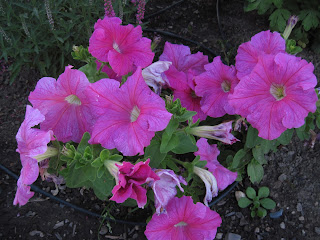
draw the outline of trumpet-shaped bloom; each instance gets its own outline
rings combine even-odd
[[[147,190],[141,186],[141,185],[150,181],[155,181],[160,179],[152,170],[149,165],[150,159],[145,162],[140,162],[135,165],[129,162],[123,162],[120,164],[115,164],[118,168],[118,174],[116,178],[117,186],[116,184],[112,191],[113,195],[110,199],[119,203],[123,203],[126,199],[131,198],[136,200],[139,208],[143,208],[147,201],[147,195],[146,197]]]
[[[202,126],[191,128],[189,131],[189,133],[202,138],[205,138],[217,140],[227,144],[232,144],[239,140],[234,137],[231,133],[232,129],[232,121],[228,121],[214,126]]]
[[[44,154],[48,149],[47,145],[51,140],[53,136],[53,132],[51,130],[45,131],[38,129],[32,128],[45,120],[44,114],[43,116],[38,109],[35,109],[28,105],[26,111],[25,119],[21,125],[16,136],[18,147],[17,152],[19,152],[22,165],[22,168],[20,176],[18,180],[18,187],[13,204],[25,205],[30,198],[35,194],[30,191],[30,187],[29,185],[36,181],[39,174],[39,168],[37,158],[40,155]]]
[[[278,53],[285,53],[286,47],[285,41],[278,32],[273,32],[267,31],[263,31],[257,34],[251,38],[251,41],[241,44],[238,49],[238,53],[236,57],[236,64],[235,64],[237,71],[237,76],[240,80],[245,76],[251,73],[258,61],[259,56],[264,54],[268,54],[275,55]]]
[[[184,196],[180,198],[175,197],[167,204],[167,213],[158,215],[154,214],[151,219],[146,228],[145,234],[149,240],[157,240],[161,239],[172,240],[210,240],[214,239],[218,228],[221,224],[222,220],[219,214],[199,202],[194,205],[192,198],[188,196]]]
[[[185,185],[187,185],[187,183],[182,176],[177,176],[172,170],[164,169],[159,169],[154,171],[160,178],[160,180],[154,181],[153,180],[150,184],[153,190],[155,203],[156,211],[159,214],[165,212],[166,212],[166,207],[168,203],[177,193],[176,186],[178,186],[181,191],[184,192],[183,188],[181,187],[181,183]]]
[[[227,66],[223,64],[219,55],[219,57],[214,58],[213,62],[205,65],[206,72],[203,73],[195,77],[196,86],[195,91],[196,95],[202,97],[200,102],[202,111],[206,114],[212,117],[221,117],[226,114],[233,115],[234,111],[233,107],[229,105],[228,99],[228,95],[233,93],[234,88],[238,83],[239,81],[236,76],[236,69],[232,66]]]
[[[234,94],[230,96],[230,104],[234,106],[237,114],[247,118],[254,128],[258,129],[260,137],[270,140],[277,138],[288,128],[297,128],[303,125],[309,112],[316,112],[316,106],[317,96],[314,88],[317,83],[316,77],[313,73],[314,68],[312,64],[291,55],[280,53],[276,55],[265,55],[259,59],[258,63],[255,67],[251,74],[243,78],[234,90]]]
[[[103,20],[99,19],[94,27],[94,31],[89,41],[89,47],[88,49],[91,54],[99,60],[104,62],[108,62],[112,68],[118,75],[122,76],[134,71],[139,65],[143,68],[148,66],[152,63],[154,55],[151,49],[151,40],[147,38],[142,37],[142,30],[140,25],[136,27],[130,24],[122,27],[120,18],[112,17],[110,18],[106,17]]]
[[[148,87],[143,78],[141,72],[140,66],[133,75],[119,88],[119,82],[109,79],[103,79],[93,84],[88,88],[87,95],[91,102],[91,106],[95,114],[99,117],[94,126],[92,136],[89,143],[94,144],[99,143],[104,147],[108,149],[116,148],[126,156],[131,156],[144,153],[144,147],[148,146],[156,131],[160,131],[165,129],[171,118],[172,114],[166,110],[164,100],[156,94]]]
[[[30,93],[29,100],[35,108],[39,109],[41,113],[45,115],[45,119],[41,124],[41,130],[53,130],[58,141],[66,142],[71,140],[75,142],[80,142],[82,136],[86,131],[90,132],[94,120],[91,113],[86,96],[84,95],[84,91],[90,84],[85,74],[78,70],[71,69],[71,66],[67,66],[63,74],[60,75],[57,81],[53,78],[45,77],[39,80],[34,91]]]
[[[207,139],[202,138],[197,141],[197,143],[198,151],[193,154],[196,156],[200,156],[200,160],[207,161],[207,163],[205,167],[207,167],[209,171],[213,174],[216,179],[217,183],[218,189],[222,191],[223,190],[229,185],[233,183],[236,180],[237,176],[237,172],[232,172],[226,168],[224,167],[218,162],[217,157],[220,153],[218,149],[216,144],[210,145],[208,144]]]
[[[191,54],[189,47],[182,45],[173,44],[166,42],[163,54],[158,58],[163,61],[168,61],[172,62],[172,64],[169,69],[169,70],[165,72],[167,82],[170,88],[173,89],[173,92],[175,99],[178,98],[181,100],[181,105],[190,111],[195,111],[199,114],[193,116],[193,121],[206,119],[206,115],[201,109],[200,103],[201,97],[197,96],[195,92],[195,83],[194,78],[205,71],[204,66],[206,64],[208,64],[208,58],[199,52],[195,54]]]

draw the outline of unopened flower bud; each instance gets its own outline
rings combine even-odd
[[[293,29],[297,23],[299,19],[298,16],[293,15],[293,16],[290,17],[287,22],[287,25],[284,31],[283,36],[286,41],[289,37]]]

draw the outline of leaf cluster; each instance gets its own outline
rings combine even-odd
[[[58,1],[49,0],[40,2],[35,0],[25,1],[14,0],[12,1],[1,1],[2,7],[6,11],[0,11],[0,19],[2,31],[6,34],[7,38],[2,33],[0,36],[1,53],[0,58],[4,58],[7,62],[9,57],[15,59],[14,64],[10,66],[11,76],[10,83],[12,83],[20,71],[23,65],[28,65],[31,67],[36,67],[40,72],[42,76],[51,76],[56,78],[63,71],[66,64],[78,65],[71,57],[72,45],[88,45],[88,39],[92,33],[94,24],[98,18],[104,15],[103,1],[101,0],[94,4],[89,3],[93,1],[82,0],[78,1],[73,0],[67,1],[58,0]],[[48,8],[51,13],[54,24],[50,24],[48,19],[47,12]],[[46,8],[46,1],[48,4]]]
[[[261,218],[265,217],[267,214],[267,210],[275,209],[276,205],[276,204],[272,199],[268,198],[269,194],[270,193],[269,188],[264,186],[264,187],[259,188],[258,193],[257,195],[256,191],[251,187],[246,188],[246,193],[247,197],[243,197],[238,200],[238,203],[239,207],[244,208],[249,207],[247,206],[252,205],[250,208],[251,212],[251,216],[252,218],[256,216],[260,217]]]
[[[299,22],[293,31],[292,37],[293,37],[301,47],[305,47],[312,38],[313,44],[312,46],[316,52],[320,52],[320,47],[319,43],[320,37],[320,6],[318,0],[310,0],[306,1],[302,0],[247,0],[245,11],[249,11],[256,10],[260,15],[265,14],[269,15],[270,25],[271,29],[279,32],[283,32],[286,26],[287,21],[291,15],[295,15],[299,17]]]

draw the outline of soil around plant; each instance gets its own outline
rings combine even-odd
[[[283,211],[279,218],[271,218],[269,214],[263,219],[250,217],[250,209],[240,209],[234,196],[235,191],[244,191],[251,184],[247,179],[240,183],[234,191],[212,208],[222,217],[222,225],[218,229],[216,239],[225,239],[228,233],[238,234],[244,239],[274,239],[293,240],[308,239],[313,240],[320,239],[320,208],[319,204],[320,194],[320,167],[319,162],[320,144],[318,140],[312,150],[308,142],[301,141],[295,136],[290,145],[280,147],[278,151],[267,155],[268,164],[264,167],[265,173],[263,180],[259,185],[253,186],[256,190],[261,186],[270,187],[271,197],[277,204],[275,211]],[[13,201],[16,189],[16,180],[0,169],[0,239],[99,239],[146,239],[143,233],[145,227],[110,223],[105,222],[48,199],[44,196],[36,193],[29,203],[21,207],[13,206]],[[238,0],[220,1],[220,20],[223,31],[223,39],[219,30],[216,14],[216,1],[202,0],[188,0],[158,16],[150,19],[147,27],[172,32],[179,35],[199,42],[212,49],[227,63],[234,64],[234,57],[239,44],[249,40],[254,34],[268,29],[269,23],[266,16],[260,16],[255,12],[243,13],[244,1]],[[0,129],[1,137],[0,142],[1,164],[15,173],[19,174],[21,167],[15,139],[16,134],[24,118],[28,95],[34,89],[37,82],[41,77],[37,71],[29,68],[24,68],[17,79],[12,85],[8,85],[9,73],[4,69],[0,75]],[[116,218],[139,221],[143,221],[151,215],[150,211],[141,209],[137,210],[98,200],[90,189],[60,189],[56,196],[88,210],[100,214],[105,207],[109,207],[109,213]],[[320,78],[320,57],[307,48],[299,55],[314,64],[316,77]],[[168,0],[161,1],[151,0],[147,5],[146,15],[156,12],[173,3]],[[204,50],[193,44],[169,37],[163,36],[157,55],[161,54],[165,41],[182,44],[189,45],[193,53]],[[48,192],[56,189],[54,183],[42,182],[40,178],[34,184]],[[2,60],[0,70],[7,65]],[[149,33],[145,36],[153,37],[153,33]],[[209,55],[210,61],[216,56]]]

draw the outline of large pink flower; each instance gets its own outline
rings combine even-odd
[[[188,196],[184,196],[181,198],[174,197],[167,205],[167,213],[158,215],[154,214],[146,228],[145,234],[149,240],[157,240],[161,239],[174,240],[210,240],[214,239],[218,228],[221,224],[222,221],[220,216],[214,211],[199,202],[194,205],[192,198]]]
[[[152,63],[154,55],[151,49],[151,40],[147,38],[142,37],[142,30],[140,25],[136,27],[130,24],[126,26],[122,26],[119,18],[114,17],[110,18],[106,17],[103,20],[99,19],[94,27],[94,31],[89,41],[89,52],[100,61],[109,62],[112,68],[118,75],[122,76],[134,71],[139,65],[143,68],[148,66]]]
[[[216,179],[217,183],[218,189],[222,191],[223,190],[229,185],[233,183],[236,180],[237,176],[237,172],[232,172],[226,168],[224,167],[218,162],[217,157],[220,153],[218,149],[216,144],[209,145],[206,138],[200,138],[197,142],[198,151],[193,154],[196,156],[200,156],[200,160],[205,161],[207,161],[206,167],[207,167],[209,171],[213,174]]]
[[[88,89],[87,94],[90,99],[93,110],[95,114],[100,116],[94,126],[92,136],[90,143],[94,144],[99,143],[104,147],[108,149],[116,148],[126,156],[131,156],[144,153],[144,147],[148,146],[156,131],[161,131],[165,129],[171,118],[172,114],[166,110],[164,100],[149,89],[142,76],[140,66],[135,72],[119,89],[119,82],[109,79],[103,79],[91,85]]]
[[[181,186],[181,183],[185,185],[187,185],[187,183],[184,179],[184,178],[175,174],[174,171],[166,169],[159,169],[155,170],[156,175],[160,177],[160,180],[150,182],[150,184],[153,190],[155,203],[156,211],[159,214],[163,212],[166,212],[166,207],[168,203],[177,193],[176,185],[177,186],[178,186],[181,191],[184,192],[184,190]]]
[[[237,71],[237,76],[241,81],[241,78],[251,73],[258,61],[259,56],[263,54],[269,54],[274,55],[278,53],[285,53],[286,47],[285,41],[278,32],[273,32],[267,31],[263,31],[255,35],[251,39],[251,41],[241,44],[238,49],[238,53],[236,57],[236,64],[235,64]]]
[[[57,81],[53,78],[45,77],[39,80],[34,91],[30,93],[29,100],[35,108],[39,109],[41,113],[45,115],[45,120],[41,124],[41,130],[53,130],[58,141],[66,142],[71,140],[75,142],[80,142],[83,133],[87,131],[90,132],[92,127],[93,121],[94,120],[91,113],[86,96],[84,95],[84,91],[90,84],[85,74],[78,70],[71,69],[71,66],[67,66],[63,74],[60,75]]]
[[[259,59],[258,63],[253,70],[251,74],[241,79],[240,83],[236,87],[233,95],[230,96],[230,104],[234,106],[237,114],[246,117],[253,127],[258,129],[260,137],[270,140],[277,138],[288,128],[296,128],[300,127],[304,124],[304,120],[308,113],[316,111],[316,106],[317,96],[314,89],[317,83],[317,79],[313,73],[314,68],[312,64],[291,55],[280,53],[276,55],[265,55]]]
[[[195,91],[196,95],[202,97],[200,102],[202,111],[206,114],[212,117],[221,117],[226,114],[233,115],[234,111],[233,107],[229,105],[228,98],[229,94],[233,93],[234,88],[238,83],[239,81],[236,76],[236,72],[234,66],[227,66],[223,64],[219,55],[219,57],[214,58],[212,63],[205,65],[206,72],[205,72],[200,75],[195,77],[196,84]]]
[[[117,184],[112,190],[113,196],[109,199],[119,203],[123,203],[126,199],[131,198],[136,200],[139,208],[143,208],[147,201],[147,195],[146,197],[147,190],[141,186],[141,185],[150,181],[155,181],[160,179],[152,170],[149,165],[150,159],[145,162],[140,162],[135,165],[129,162],[123,162],[120,164],[115,164],[118,168],[118,175],[116,180]]]
[[[18,147],[17,152],[19,152],[22,165],[22,170],[18,182],[18,187],[13,204],[25,205],[28,201],[34,194],[33,192],[30,192],[30,187],[29,185],[36,181],[39,174],[39,169],[38,162],[36,158],[38,156],[45,153],[48,149],[47,145],[50,141],[53,136],[53,132],[51,130],[45,131],[38,129],[32,128],[45,120],[44,114],[43,116],[38,109],[33,108],[27,104],[25,119],[21,125],[16,136]]]

